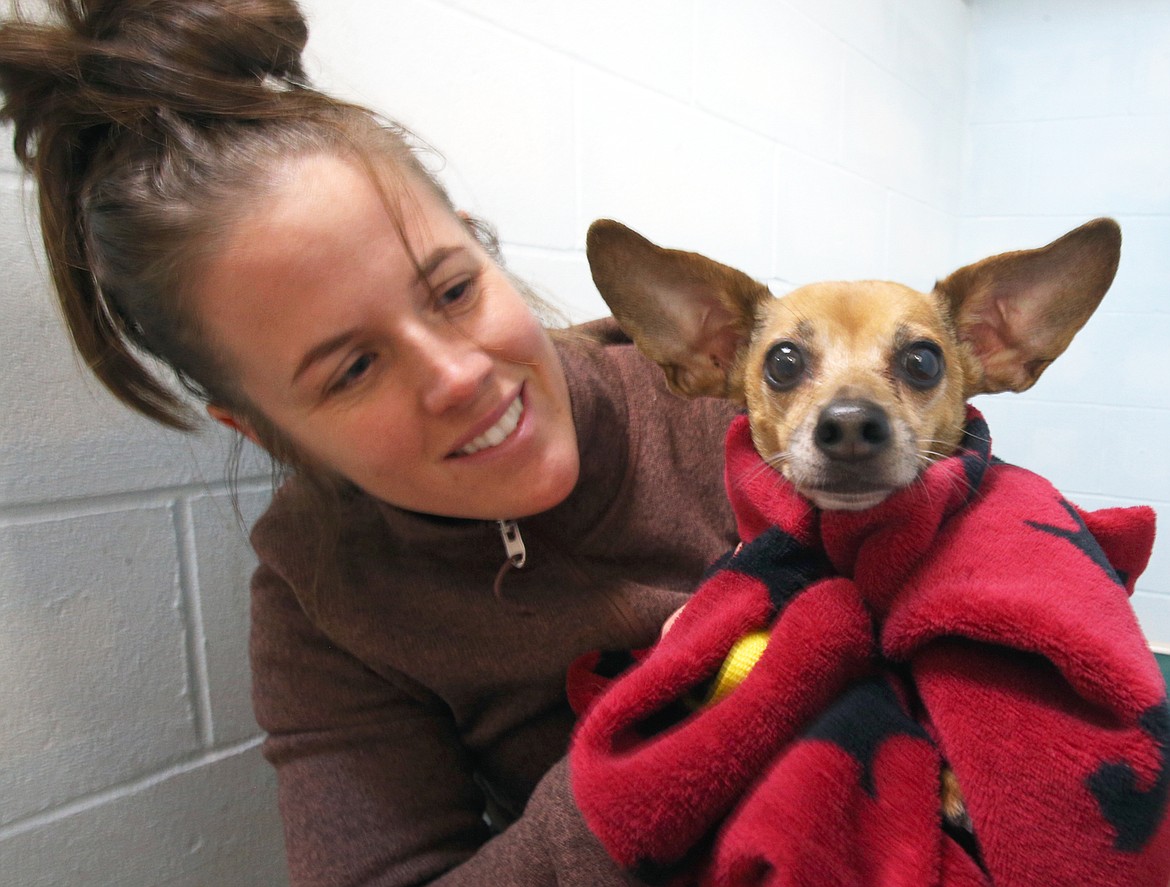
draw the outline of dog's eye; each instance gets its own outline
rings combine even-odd
[[[897,361],[897,368],[901,377],[911,385],[920,389],[926,389],[937,385],[943,376],[944,362],[942,353],[938,346],[931,342],[924,341],[911,344],[900,350]]]
[[[766,354],[764,362],[764,376],[768,384],[775,390],[789,390],[799,383],[805,372],[805,361],[803,353],[797,345],[789,341],[781,341],[771,346]]]

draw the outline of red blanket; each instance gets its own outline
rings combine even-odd
[[[735,420],[727,439],[727,482],[744,545],[715,566],[662,643],[591,702],[570,750],[574,792],[588,824],[618,861],[649,882],[754,885],[944,885],[1165,887],[1170,879],[1170,719],[1165,686],[1127,599],[1152,550],[1154,515],[1148,507],[1081,512],[1039,476],[991,458],[987,427],[972,408],[961,452],[928,468],[921,481],[865,512],[818,512],[755,454],[745,416]],[[756,666],[729,696],[697,710],[684,701],[700,696],[737,639],[764,626],[772,636]],[[939,778],[947,764],[958,778],[973,825],[973,835],[942,827]],[[572,696],[583,704],[595,691],[577,670]]]

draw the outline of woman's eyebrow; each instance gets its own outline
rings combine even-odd
[[[293,384],[314,364],[347,345],[358,335],[357,330],[346,330],[315,345],[307,351],[296,366],[291,380]],[[466,251],[466,247],[461,245],[452,245],[435,248],[418,266],[418,279],[425,282],[439,267],[451,257]]]
[[[450,257],[465,250],[463,245],[451,245],[436,248],[423,261],[419,262],[418,269],[419,278],[423,280],[429,277]]]
[[[315,363],[344,347],[357,336],[357,330],[347,330],[319,343],[310,348],[299,362],[292,376],[291,382],[295,385],[301,375]]]

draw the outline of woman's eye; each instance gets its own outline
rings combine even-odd
[[[899,353],[896,367],[899,375],[912,386],[921,389],[927,389],[936,386],[943,377],[944,362],[942,352],[934,342],[921,341],[913,343],[902,349]]]
[[[466,297],[471,283],[468,279],[450,287],[441,293],[438,299],[439,306],[442,308],[447,308],[457,304]]]
[[[794,342],[782,341],[772,345],[766,353],[764,361],[764,374],[766,382],[775,390],[781,391],[793,388],[799,383],[805,374],[806,364],[803,352]]]
[[[366,352],[358,357],[349,364],[342,375],[329,389],[329,393],[339,392],[347,388],[362,378],[370,368],[374,361],[374,355]]]

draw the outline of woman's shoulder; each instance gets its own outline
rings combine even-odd
[[[597,348],[632,345],[631,339],[621,328],[613,317],[607,316],[576,324],[567,328],[555,331],[554,335],[565,340],[574,340],[586,346]]]
[[[280,484],[266,510],[251,528],[250,541],[260,564],[274,571],[294,588],[320,579],[322,553],[343,547],[353,549],[364,538],[379,535],[384,545],[389,543],[375,500],[358,490],[350,488],[326,489],[293,472]]]
[[[559,331],[557,337],[568,373],[580,382],[608,388],[611,395],[619,396],[628,411],[630,424],[687,422],[702,419],[708,427],[715,425],[721,435],[739,408],[726,399],[709,397],[690,398],[671,392],[661,367],[641,353],[612,317],[605,317]]]
[[[571,329],[576,356],[565,359],[579,435],[585,435],[584,446],[599,447],[598,436],[608,437],[623,428],[626,465],[632,476],[630,491],[655,502],[671,501],[687,512],[691,502],[703,502],[717,510],[722,521],[726,498],[723,488],[724,443],[728,427],[739,408],[727,399],[708,397],[688,398],[670,390],[662,368],[639,352],[611,317]]]

